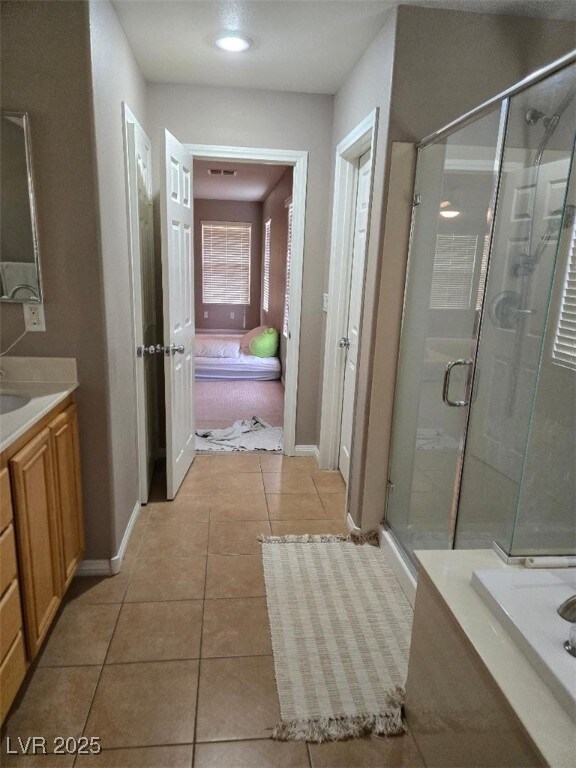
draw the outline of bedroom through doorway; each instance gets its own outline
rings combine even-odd
[[[193,167],[195,315],[196,336],[195,353],[195,412],[198,451],[282,450],[285,406],[285,379],[288,336],[292,221],[293,166],[263,163],[236,162],[194,158]]]

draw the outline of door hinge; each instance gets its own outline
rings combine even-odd
[[[413,207],[420,205],[422,201],[422,195],[420,194],[415,194],[413,197]]]

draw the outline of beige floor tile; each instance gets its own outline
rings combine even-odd
[[[178,746],[131,748],[108,750],[99,755],[87,756],[80,756],[75,764],[75,768],[190,768],[192,763],[193,745],[188,745]]]
[[[344,493],[346,489],[346,486],[340,472],[336,470],[337,471],[318,471],[312,474],[312,478],[318,493],[326,494],[329,493]]]
[[[145,560],[206,554],[208,547],[208,522],[192,523],[184,525],[171,523],[151,523],[147,527],[138,555],[138,560]]]
[[[340,522],[334,519],[329,518],[322,520],[272,521],[271,525],[272,529],[272,535],[277,536],[291,535],[320,534],[334,534],[347,536],[349,532],[344,522]]]
[[[326,516],[325,510],[317,493],[304,494],[292,493],[269,493],[266,495],[270,520],[319,519]]]
[[[343,521],[345,519],[346,511],[346,494],[334,493],[319,493],[322,505],[325,511],[326,516],[335,518]]]
[[[215,470],[213,477],[213,494],[258,494],[263,493],[264,489],[262,482],[262,476],[260,473],[236,472],[223,470],[219,471]]]
[[[306,744],[302,742],[279,742],[268,739],[250,741],[197,744],[195,752],[194,768],[309,768],[308,752]]]
[[[179,494],[173,501],[157,502],[151,505],[151,511],[149,520],[150,524],[165,523],[185,524],[197,522],[207,522],[209,518],[211,494]]]
[[[199,556],[179,557],[163,560],[138,560],[133,570],[130,579],[130,584],[125,597],[126,602],[155,602],[169,600],[193,600],[203,598],[206,566],[206,558]]]
[[[260,472],[260,465],[259,456],[255,454],[235,453],[231,454],[214,456],[213,463],[213,472],[217,475],[222,472],[232,472],[249,473]]]
[[[206,600],[204,606],[202,657],[223,657],[261,655],[268,655],[272,653],[268,616],[265,598],[240,598],[232,599]]]
[[[199,656],[202,621],[202,600],[194,601],[175,601],[148,603],[132,603],[123,605],[107,658],[106,663],[191,659]]]
[[[215,555],[209,555],[206,582],[206,599],[215,598],[242,597],[259,597],[265,595],[262,559],[260,555],[235,555],[231,556]]]
[[[103,750],[126,746],[155,746],[193,743],[198,673],[198,661],[166,661],[150,663],[108,665],[104,667],[85,730],[86,735],[100,735]]]
[[[260,465],[263,472],[295,471],[310,474],[318,470],[318,465],[313,457],[291,457],[279,455],[260,455]]]
[[[263,492],[253,494],[249,493],[235,494],[221,494],[217,495],[212,498],[210,514],[210,520],[229,521],[248,520],[246,521],[268,520],[268,514],[265,496]]]
[[[211,473],[213,469],[215,456],[211,455],[197,455],[194,460],[190,469],[189,472],[194,471],[200,471],[204,472]]]
[[[85,667],[36,668],[28,685],[4,726],[3,747],[6,743],[5,737],[11,737],[13,742],[18,736],[24,740],[31,736],[41,736],[47,739],[47,750],[52,752],[54,747],[54,736],[79,737],[82,733],[101,671],[99,666]]]
[[[197,728],[197,741],[217,741],[265,738],[270,736],[270,729],[278,723],[280,714],[276,690],[273,660],[271,656],[257,657],[214,659],[203,659],[202,664],[199,688]]]
[[[212,493],[212,486],[213,476],[212,472],[206,472],[202,470],[190,470],[182,483],[178,492],[178,497],[189,495],[204,495]]]
[[[300,472],[290,471],[282,471],[280,472],[265,472],[262,474],[265,490],[267,494],[277,493],[312,494],[316,494],[316,488],[312,480],[311,475]]]
[[[313,768],[342,768],[346,766],[357,768],[425,768],[423,761],[413,739],[408,733],[401,736],[385,738],[374,737],[370,738],[310,745],[311,760]]]
[[[99,605],[77,603],[67,603],[58,617],[39,660],[39,666],[66,666],[103,665],[121,606],[117,604]]]
[[[129,581],[129,572],[123,571],[114,576],[106,577],[76,577],[72,582],[65,598],[67,602],[80,602],[94,604],[99,604],[122,603]]]
[[[237,521],[232,522],[218,521],[211,521],[210,528],[208,550],[210,554],[232,555],[237,554],[260,554],[261,545],[258,539],[259,535],[269,536],[271,532],[269,521]]]

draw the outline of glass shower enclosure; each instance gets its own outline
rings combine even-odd
[[[576,552],[576,267],[575,243],[576,175],[573,169],[576,126],[576,63],[569,56],[542,75],[419,145],[411,238],[396,388],[385,522],[409,558],[415,549],[480,548],[498,544],[506,555],[571,554]]]

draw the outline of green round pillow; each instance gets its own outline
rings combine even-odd
[[[278,350],[279,338],[278,331],[274,328],[267,328],[250,342],[249,348],[251,353],[256,356],[264,358],[267,357],[272,357],[276,355]]]

